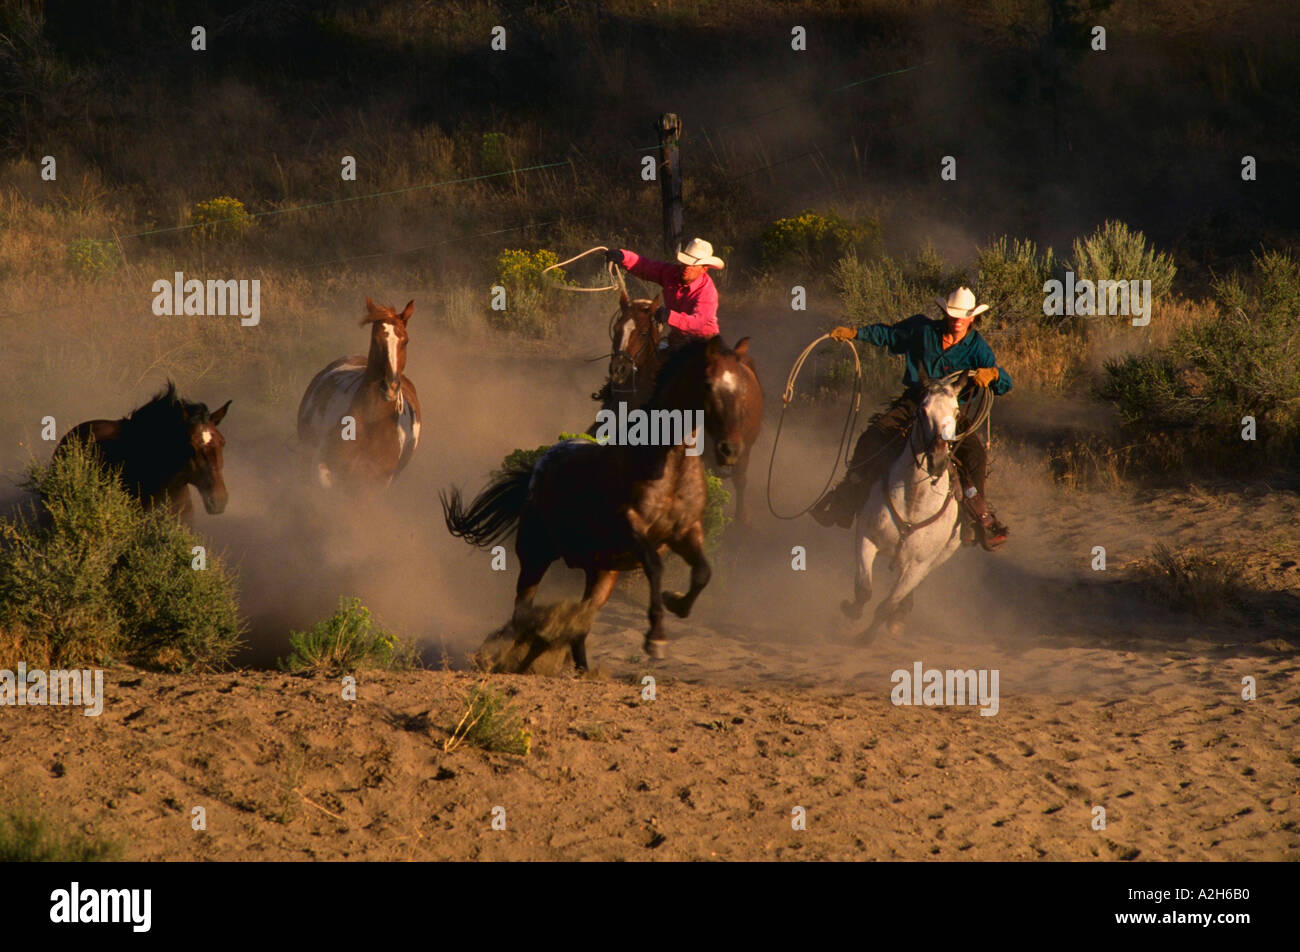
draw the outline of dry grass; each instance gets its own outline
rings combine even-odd
[[[1243,576],[1246,567],[1244,558],[1231,553],[1212,555],[1199,549],[1175,550],[1163,544],[1157,544],[1150,555],[1128,566],[1127,571],[1129,577],[1140,584],[1156,599],[1174,609],[1204,616],[1219,613],[1230,607],[1238,607],[1242,604],[1244,591]]]

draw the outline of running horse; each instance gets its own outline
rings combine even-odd
[[[97,419],[81,423],[64,435],[55,449],[56,456],[74,439],[93,447],[101,464],[118,471],[120,482],[147,510],[165,502],[178,516],[187,517],[193,512],[188,486],[197,488],[208,514],[220,514],[226,509],[228,495],[223,476],[223,448],[226,442],[218,427],[226,415],[231,400],[210,413],[206,405],[180,399],[171,380],[164,391],[125,417],[117,420]]]
[[[605,602],[620,572],[642,567],[649,582],[649,628],[643,647],[653,657],[664,657],[666,645],[662,619],[664,608],[685,619],[711,576],[702,527],[707,492],[696,411],[702,411],[705,424],[722,435],[717,452],[731,464],[746,451],[738,391],[725,382],[742,372],[744,355],[716,338],[689,343],[669,357],[644,408],[649,414],[678,411],[687,419],[679,440],[659,439],[650,444],[600,443],[579,439],[560,442],[551,448],[531,467],[505,471],[466,508],[457,489],[440,495],[448,531],[476,546],[487,547],[515,532],[515,551],[520,563],[513,617],[528,609],[549,566],[558,559],[586,573],[582,612],[589,621]],[[663,551],[673,551],[691,566],[690,587],[686,593],[662,593]],[[586,630],[571,641],[576,667],[587,668]]]
[[[858,635],[858,644],[870,644],[884,627],[897,636],[912,605],[912,593],[922,580],[948,560],[960,546],[960,483],[954,469],[953,448],[960,411],[958,394],[971,373],[963,370],[934,381],[922,370],[920,380],[924,394],[905,436],[897,441],[897,453],[871,490],[855,522],[858,541],[854,600],[842,602],[841,609],[850,619],[860,618],[864,606],[872,597],[873,565],[878,554],[887,552],[898,574],[890,591],[877,605],[871,624]]]
[[[297,424],[299,442],[312,451],[320,484],[327,488],[339,483],[356,488],[386,488],[410,461],[420,438],[421,414],[415,387],[404,374],[408,336],[407,327],[415,302],[409,302],[400,314],[390,307],[378,307],[368,297],[361,325],[371,324],[369,355],[338,358],[314,376],[299,405]]]
[[[631,300],[624,290],[620,295],[620,311],[613,316],[610,327],[611,355],[609,366],[610,391],[601,409],[617,411],[620,401],[632,408],[643,406],[653,392],[656,379],[665,359],[665,351],[659,348],[659,324],[654,318],[662,298]],[[748,517],[744,505],[750,455],[761,427],[764,399],[755,364],[748,352],[749,337],[739,340],[734,350],[739,359],[739,366],[718,385],[735,390],[744,449],[731,463],[725,463],[721,452],[715,452],[716,463],[721,467],[729,466],[735,489],[735,521],[745,525]],[[706,433],[715,451],[720,450],[721,433],[706,421]],[[595,433],[595,423],[588,432]]]

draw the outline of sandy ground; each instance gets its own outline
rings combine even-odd
[[[33,795],[50,814],[119,840],[134,859],[828,859],[1275,860],[1300,856],[1300,662],[1297,658],[1297,570],[1260,553],[1254,566],[1263,584],[1246,610],[1207,620],[1146,606],[1122,581],[1093,581],[1081,569],[1098,528],[1092,504],[1106,502],[1112,560],[1145,545],[1157,520],[1174,545],[1251,531],[1249,522],[1294,528],[1296,498],[1284,492],[1257,498],[1221,491],[1202,502],[1178,493],[1125,501],[1074,494],[1079,511],[1040,506],[1033,496],[1009,497],[1005,509],[1021,541],[994,556],[963,549],[948,579],[927,581],[906,632],[863,649],[843,643],[848,626],[784,593],[799,632],[775,609],[767,625],[729,620],[740,583],[734,574],[702,601],[698,620],[675,621],[672,657],[653,666],[640,659],[641,583],[622,589],[597,621],[591,644],[600,675],[584,679],[496,676],[534,734],[530,756],[442,748],[475,677],[452,671],[362,675],[356,702],[341,700],[338,681],[255,671],[200,677],[110,670],[103,716],[42,708],[0,709],[0,800]],[[998,669],[1001,701],[996,716],[981,716],[975,707],[906,707],[890,703],[891,671],[924,667]],[[771,528],[750,535],[747,561],[788,540]],[[207,809],[207,831],[190,829],[195,805]],[[1257,681],[1258,699],[1241,699],[1243,676]],[[826,532],[825,550],[848,546],[847,536]],[[644,675],[656,678],[656,699],[641,698]],[[492,829],[493,808],[504,807],[506,830]],[[1105,807],[1105,830],[1092,829],[1095,806]],[[806,810],[806,830],[792,829],[795,807]],[[1028,541],[1052,537],[1052,551]]]

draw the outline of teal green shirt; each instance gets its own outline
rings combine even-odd
[[[943,350],[941,339],[946,322],[918,314],[897,323],[862,325],[857,328],[856,339],[888,348],[889,352],[905,356],[905,368],[902,383],[909,390],[920,387],[919,368],[923,367],[930,378],[939,378],[958,371],[995,366],[999,371],[999,378],[989,386],[994,394],[1001,396],[1012,389],[1012,379],[1005,369],[999,367],[991,349],[980,333],[971,327],[961,341],[947,350]]]

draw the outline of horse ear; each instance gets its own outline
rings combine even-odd
[[[930,387],[931,380],[924,366],[920,366],[918,369],[918,375],[919,381],[922,387]]]
[[[746,356],[748,352],[750,337],[744,337],[734,346],[734,353],[738,356]]]
[[[626,310],[630,305],[630,299],[625,290],[620,290],[620,309]]]
[[[661,290],[651,301],[651,305],[656,311],[663,303],[663,294]]]
[[[404,324],[408,322],[412,314],[414,302],[412,298],[406,306],[399,316]]]
[[[228,400],[220,408],[210,414],[209,419],[212,424],[219,425],[224,418],[230,405],[233,400]]]
[[[371,299],[372,298],[367,297],[365,302],[366,306],[367,313],[375,312],[376,307]]]

